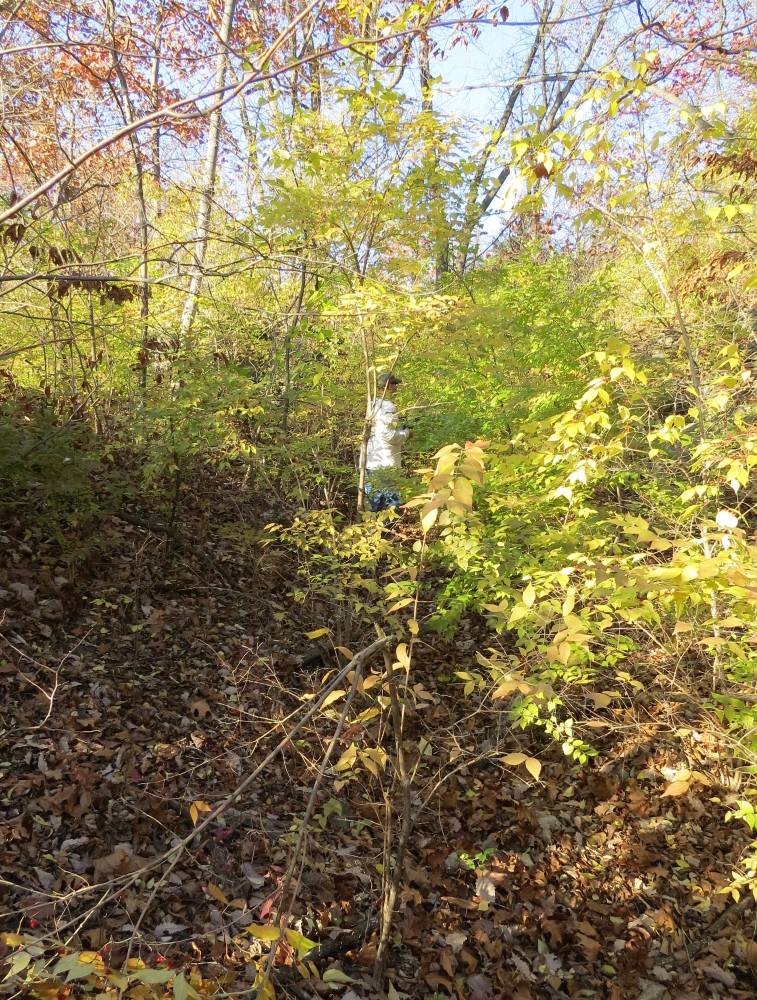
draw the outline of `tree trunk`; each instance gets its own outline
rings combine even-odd
[[[147,375],[147,343],[149,339],[149,287],[148,283],[149,271],[149,228],[144,188],[144,174],[139,143],[136,131],[130,131],[129,138],[135,169],[135,192],[137,200],[139,219],[138,224],[140,239],[140,282],[139,286],[140,308],[140,319],[142,331],[142,344],[140,355],[139,385],[142,390],[146,389]],[[112,50],[112,58],[121,93],[122,113],[125,121],[132,125],[136,118],[131,100],[128,84],[122,66],[115,33],[115,9],[114,0],[106,0],[106,11]]]
[[[150,77],[150,98],[152,111],[157,111],[158,107],[162,32],[164,16],[164,10],[162,2],[157,15],[153,46],[153,54]],[[160,188],[161,178],[160,143],[160,127],[157,122],[153,125],[151,140],[152,151],[151,155],[153,176],[156,186]]]
[[[366,385],[366,408],[362,434],[359,463],[358,491],[356,508],[359,514],[364,510],[365,502],[364,490],[365,486],[367,455],[367,449],[372,425],[375,394],[375,389],[371,375],[371,365],[369,356],[366,330],[361,329],[361,342],[364,358],[364,366]]]
[[[182,338],[186,339],[191,332],[196,313],[207,247],[211,211],[215,186],[220,132],[222,118],[220,107],[216,107],[210,114],[204,171],[201,186],[197,223],[194,241],[193,261],[188,292],[182,316],[181,327]],[[225,0],[215,70],[214,90],[221,91],[225,84],[228,56],[228,49],[234,14],[235,0]]]

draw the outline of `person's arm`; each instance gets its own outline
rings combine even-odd
[[[378,433],[380,433],[383,440],[388,444],[396,444],[407,439],[410,433],[409,428],[401,428],[397,426],[398,415],[396,409],[392,403],[385,401],[384,405],[379,410],[376,421]]]

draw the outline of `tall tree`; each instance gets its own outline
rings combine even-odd
[[[189,286],[181,321],[181,332],[184,339],[189,336],[196,316],[198,299],[203,277],[203,271],[207,250],[210,221],[215,188],[222,114],[220,103],[216,99],[216,105],[210,115],[204,167],[200,188],[197,221],[193,244]],[[236,0],[225,0],[218,40],[213,90],[219,97],[225,85],[229,53],[229,48]]]

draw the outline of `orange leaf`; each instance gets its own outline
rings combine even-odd
[[[690,779],[683,780],[675,780],[668,785],[661,795],[661,797],[675,797],[683,795],[689,790],[690,784]]]

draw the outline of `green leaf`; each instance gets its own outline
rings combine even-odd
[[[75,952],[61,958],[55,966],[53,972],[55,976],[60,976],[64,973],[75,967],[79,964],[79,952]]]
[[[331,968],[325,971],[322,977],[323,981],[327,983],[333,983],[346,984],[355,982],[355,980],[339,969]]]
[[[30,963],[32,956],[26,951],[20,951],[13,954],[10,963],[10,967],[5,979],[6,980],[24,970]]]
[[[147,984],[158,984],[167,982],[174,977],[175,973],[171,970],[149,969],[144,969],[132,974],[132,978]]]
[[[245,928],[246,932],[259,940],[270,942],[278,940],[279,936],[279,929],[271,925],[256,925],[252,924]]]
[[[183,973],[179,972],[175,977],[173,981],[172,986],[174,996],[174,1000],[188,1000],[189,997],[195,998],[195,1000],[202,1000],[197,992],[185,978]]]
[[[285,933],[288,943],[295,949],[300,960],[310,951],[317,946],[317,943],[309,939],[303,935],[291,929],[286,929]]]
[[[85,978],[93,972],[95,968],[95,963],[82,965],[78,964],[70,969],[66,978],[66,982],[70,982],[77,979]]]

